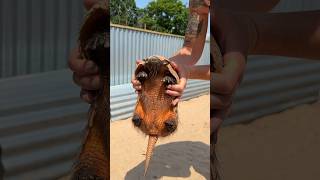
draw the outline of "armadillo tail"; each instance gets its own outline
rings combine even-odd
[[[149,164],[153,151],[153,150],[158,138],[157,136],[149,136],[148,146],[147,147],[146,158],[145,163],[144,176],[146,175]]]

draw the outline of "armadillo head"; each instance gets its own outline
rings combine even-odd
[[[138,128],[143,132],[149,136],[149,141],[146,156],[146,162],[145,171],[146,173],[151,156],[153,148],[156,142],[158,137],[162,137],[167,136],[171,134],[176,130],[178,122],[178,118],[177,107],[172,105],[173,97],[166,94],[166,87],[171,84],[176,84],[179,82],[179,78],[178,74],[174,71],[170,64],[168,60],[163,57],[157,56],[151,56],[151,57],[144,59],[142,64],[138,65],[135,74],[136,78],[141,82],[142,89],[138,96],[137,102],[132,120],[134,126]]]

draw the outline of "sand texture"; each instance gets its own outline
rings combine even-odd
[[[261,118],[248,124],[240,124],[232,126],[228,126],[221,129],[219,139],[218,152],[218,156],[220,160],[223,176],[223,180],[289,180],[311,180],[320,179],[320,103],[309,105],[303,105],[286,111]]]
[[[209,137],[209,106],[210,104],[209,95],[205,95],[188,101],[181,102],[179,105],[179,125],[176,133],[168,137],[160,138],[157,143],[150,164],[147,175],[145,179],[162,179],[166,180],[181,179],[187,179],[196,180],[209,179],[210,174],[209,147],[210,140]],[[148,138],[137,129],[134,128],[130,117],[129,119],[113,122],[111,124],[111,130],[110,134],[111,142],[111,163],[111,180],[136,180],[143,179],[145,153],[147,145]]]

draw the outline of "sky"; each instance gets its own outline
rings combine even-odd
[[[136,2],[137,7],[142,8],[146,7],[147,4],[151,1],[153,0],[135,0]],[[185,3],[187,5],[189,0],[182,0],[184,5]]]

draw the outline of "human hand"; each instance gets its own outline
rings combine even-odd
[[[187,80],[189,75],[189,65],[184,64],[173,61],[170,62],[171,65],[178,74],[180,79],[178,84],[170,85],[167,86],[166,94],[175,97],[175,98],[172,103],[173,106],[176,106],[180,100],[182,96],[187,84]]]
[[[176,70],[180,78],[179,83],[174,85],[168,85],[165,93],[171,96],[175,97],[176,98],[172,101],[172,105],[174,106],[178,105],[177,104],[180,100],[187,83],[188,73],[188,68],[189,66],[183,64],[179,64],[176,62],[171,61],[170,63],[172,67]],[[136,91],[138,94],[141,89],[141,84],[136,78],[133,74],[131,82],[133,87]],[[136,63],[138,65],[142,63],[142,60],[137,60]]]
[[[99,71],[98,67],[93,61],[81,58],[80,55],[78,48],[74,50],[73,50],[70,56],[68,64],[69,64],[69,68],[73,71],[73,80],[77,85],[81,87],[80,97],[85,101],[88,103],[92,103],[96,97],[98,91],[100,87],[100,80]]]
[[[211,132],[216,132],[221,125],[224,118],[225,119],[229,113],[233,96],[242,79],[245,68],[246,61],[248,53],[254,46],[256,39],[256,34],[254,26],[249,18],[243,14],[237,14],[216,8],[211,15],[213,22],[211,27],[212,33],[221,49],[224,66],[221,73],[211,73],[211,91],[210,89],[211,96],[210,102],[211,112]]]
[[[69,67],[73,72],[73,80],[77,85],[81,87],[80,97],[85,101],[89,103],[92,103],[95,98],[97,94],[97,90],[99,89],[100,85],[100,80],[98,72],[98,68],[96,64],[92,61],[80,58],[80,53],[78,47],[71,52],[68,62]],[[99,1],[100,0],[84,0],[84,5],[87,10],[89,10],[93,5]]]

